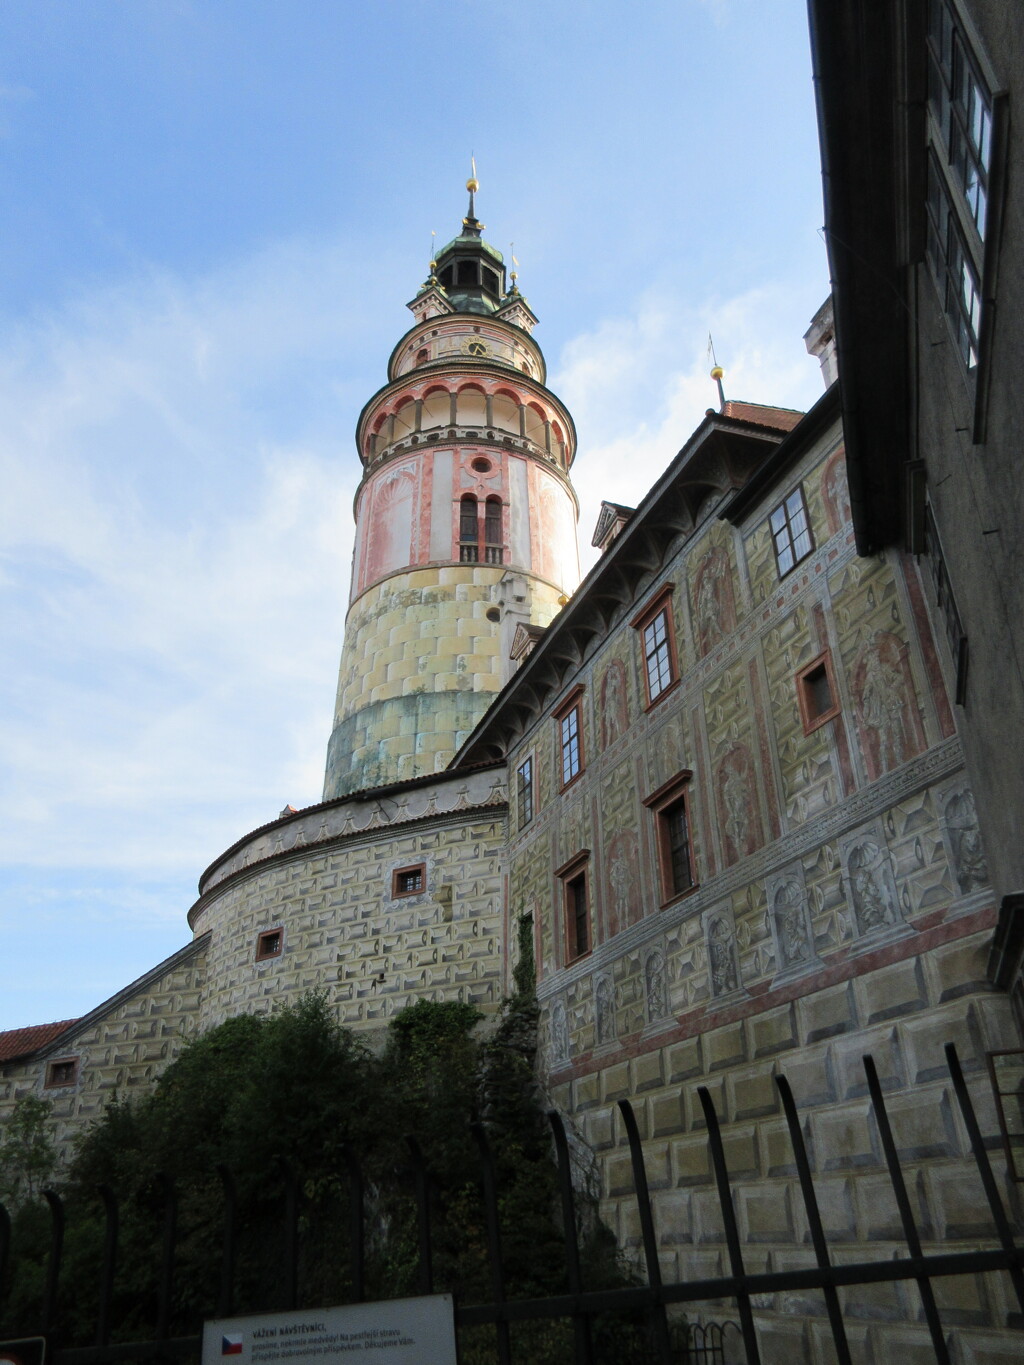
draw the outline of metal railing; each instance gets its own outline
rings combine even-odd
[[[592,1325],[599,1315],[645,1313],[649,1324],[648,1358],[658,1365],[723,1361],[726,1329],[740,1333],[748,1365],[760,1365],[753,1301],[755,1297],[797,1290],[821,1293],[839,1365],[852,1365],[839,1292],[843,1287],[910,1281],[917,1285],[936,1362],[946,1365],[952,1357],[932,1283],[943,1276],[1005,1272],[1024,1315],[1024,1248],[1016,1244],[954,1046],[946,1046],[947,1063],[996,1235],[994,1245],[978,1250],[924,1252],[873,1058],[864,1057],[868,1089],[907,1249],[903,1256],[839,1264],[831,1260],[796,1104],[785,1076],[775,1076],[789,1133],[815,1264],[797,1269],[751,1273],[745,1266],[719,1120],[709,1090],[698,1087],[728,1254],[729,1274],[717,1278],[664,1283],[640,1135],[631,1103],[619,1100],[630,1154],[646,1283],[601,1290],[588,1289],[583,1280],[569,1145],[560,1115],[549,1113],[556,1155],[568,1292],[537,1299],[509,1299],[506,1294],[495,1165],[486,1126],[473,1124],[473,1136],[480,1154],[490,1283],[489,1302],[455,1305],[458,1330],[493,1328],[495,1358],[500,1365],[512,1365],[514,1324],[561,1319],[572,1324],[574,1362],[589,1365],[596,1361]],[[118,1242],[118,1202],[111,1190],[102,1188],[105,1224],[95,1336],[91,1345],[58,1344],[51,1357],[55,1365],[93,1365],[139,1358],[198,1356],[199,1336],[171,1337],[178,1210],[173,1183],[164,1180],[160,1262],[153,1336],[145,1341],[113,1343],[111,1315]],[[349,1178],[349,1230],[352,1300],[365,1299],[367,1209],[363,1175],[354,1151],[346,1150]],[[415,1139],[406,1140],[414,1179],[418,1238],[417,1293],[435,1293],[427,1162]],[[285,1308],[301,1308],[298,1289],[300,1195],[296,1176],[283,1169],[284,1213],[280,1276]],[[235,1188],[229,1172],[218,1167],[224,1193],[223,1248],[219,1292],[208,1316],[229,1317],[233,1313],[237,1241]],[[56,1192],[46,1191],[50,1214],[50,1240],[39,1328],[45,1335],[56,1327],[65,1222],[64,1204]],[[739,1323],[694,1325],[684,1347],[670,1327],[670,1307],[733,1301]],[[0,1283],[2,1287],[11,1246],[11,1220],[0,1205]]]

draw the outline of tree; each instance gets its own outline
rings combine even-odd
[[[25,1095],[17,1100],[10,1115],[0,1127],[0,1199],[11,1209],[36,1196],[54,1169],[56,1153],[52,1130],[52,1104],[31,1095]]]

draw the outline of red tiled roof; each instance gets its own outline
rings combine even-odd
[[[721,415],[741,420],[789,431],[795,427],[805,414],[795,410],[786,409],[734,400],[726,400]]]
[[[9,1061],[32,1054],[53,1040],[66,1029],[79,1020],[68,1019],[62,1021],[0,1032],[0,1062]]]

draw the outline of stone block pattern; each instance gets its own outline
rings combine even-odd
[[[854,551],[835,431],[737,526],[711,518],[673,546],[587,659],[563,678],[564,692],[581,683],[585,773],[558,796],[556,722],[539,718],[510,755],[510,772],[530,753],[542,799],[510,845],[510,888],[535,916],[543,1064],[549,1091],[597,1156],[607,1216],[624,1247],[640,1248],[627,1147],[617,1099],[631,1098],[645,1143],[663,1262],[670,1274],[690,1278],[725,1273],[728,1263],[697,1086],[707,1085],[721,1119],[748,1269],[810,1260],[807,1227],[773,1073],[787,1074],[801,1110],[832,1245],[856,1260],[892,1256],[901,1238],[860,1058],[870,1051],[891,1104],[895,1138],[926,1236],[936,1244],[990,1235],[946,1069],[942,1044],[953,1040],[968,1067],[993,1151],[998,1131],[982,1068],[986,1049],[1017,1044],[1008,1002],[985,985],[984,962],[994,910],[965,781],[926,621],[915,610],[914,565],[893,554],[860,561]],[[862,1359],[888,1360],[882,1323],[899,1323],[909,1349],[924,1340],[916,1289],[881,1286],[850,1290],[845,1307]],[[643,798],[686,771],[695,887],[668,899],[658,856],[658,827]],[[791,1294],[759,1305],[766,1356],[829,1361],[820,1296]],[[671,582],[680,684],[646,709],[640,642],[630,622],[650,597]],[[815,549],[780,580],[766,517],[798,483],[804,491]],[[569,962],[557,867],[586,849],[591,929],[589,952]],[[990,1276],[981,1287],[945,1288],[951,1330],[1005,1329],[1009,1310]],[[797,691],[797,672],[828,651],[839,714],[806,734]]]
[[[211,932],[209,977],[200,1015],[203,1029],[238,1013],[263,1011],[296,999],[309,989],[325,989],[344,1026],[380,1028],[399,1010],[421,998],[472,1003],[486,1011],[496,1010],[501,998],[501,951],[503,916],[502,852],[506,838],[505,805],[371,829],[325,846],[293,849],[217,884],[191,914],[196,933]],[[395,870],[424,864],[423,891],[403,897],[391,894]],[[262,931],[281,928],[283,950],[275,957],[256,962],[257,937]]]
[[[121,993],[107,1008],[98,1010],[80,1022],[76,1029],[40,1057],[0,1068],[0,1121],[7,1117],[17,1099],[31,1093],[52,1102],[59,1156],[66,1160],[72,1138],[83,1126],[100,1115],[113,1097],[125,1098],[150,1085],[196,1032],[207,969],[205,941],[169,960],[166,972],[159,969],[145,977],[138,990]],[[78,1059],[76,1079],[74,1085],[46,1088],[47,1065],[52,1059]]]
[[[501,622],[487,619],[488,609],[506,610],[502,583],[507,571],[499,566],[453,565],[395,574],[366,591],[352,606],[347,619],[324,796],[328,797],[442,770],[481,717],[505,681],[507,640]],[[557,612],[560,588],[532,576],[519,575],[529,581],[528,621],[546,626]]]

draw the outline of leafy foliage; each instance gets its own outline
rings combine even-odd
[[[568,1290],[550,1131],[538,1102],[534,1065],[537,1007],[531,993],[519,993],[506,1007],[496,1031],[480,1037],[480,1013],[469,1005],[419,1002],[394,1017],[382,1055],[376,1056],[337,1024],[324,995],[314,993],[273,1015],[235,1017],[192,1042],[147,1095],[133,1105],[116,1099],[80,1140],[63,1189],[68,1212],[59,1314],[59,1339],[76,1345],[93,1338],[104,1223],[97,1187],[117,1191],[120,1232],[113,1318],[122,1341],[151,1337],[158,1310],[159,1248],[171,1182],[176,1197],[177,1235],[171,1330],[174,1335],[196,1333],[202,1318],[218,1312],[225,1196],[221,1169],[229,1170],[237,1198],[238,1249],[233,1284],[235,1311],[268,1311],[285,1306],[286,1278],[281,1271],[288,1186],[299,1194],[298,1297],[306,1305],[346,1302],[354,1292],[348,1225],[353,1153],[359,1156],[367,1224],[366,1297],[383,1298],[423,1292],[417,1201],[408,1135],[414,1135],[427,1169],[434,1288],[452,1291],[462,1303],[489,1301],[493,1288],[475,1123],[484,1125],[495,1165],[505,1296],[535,1298]],[[29,1203],[15,1229],[18,1253],[6,1292],[4,1328],[36,1331],[47,1244],[46,1212]],[[595,1289],[627,1283],[612,1239],[590,1210],[581,1222],[586,1285]],[[528,1323],[516,1329],[517,1351],[538,1365],[571,1357],[571,1323]],[[604,1360],[644,1360],[643,1333],[615,1321],[600,1328]],[[493,1330],[463,1334],[463,1365],[483,1365],[494,1358]]]
[[[0,1130],[0,1198],[10,1207],[17,1207],[38,1193],[53,1170],[56,1151],[51,1132],[51,1103],[32,1095],[26,1095],[17,1100],[10,1115]]]

